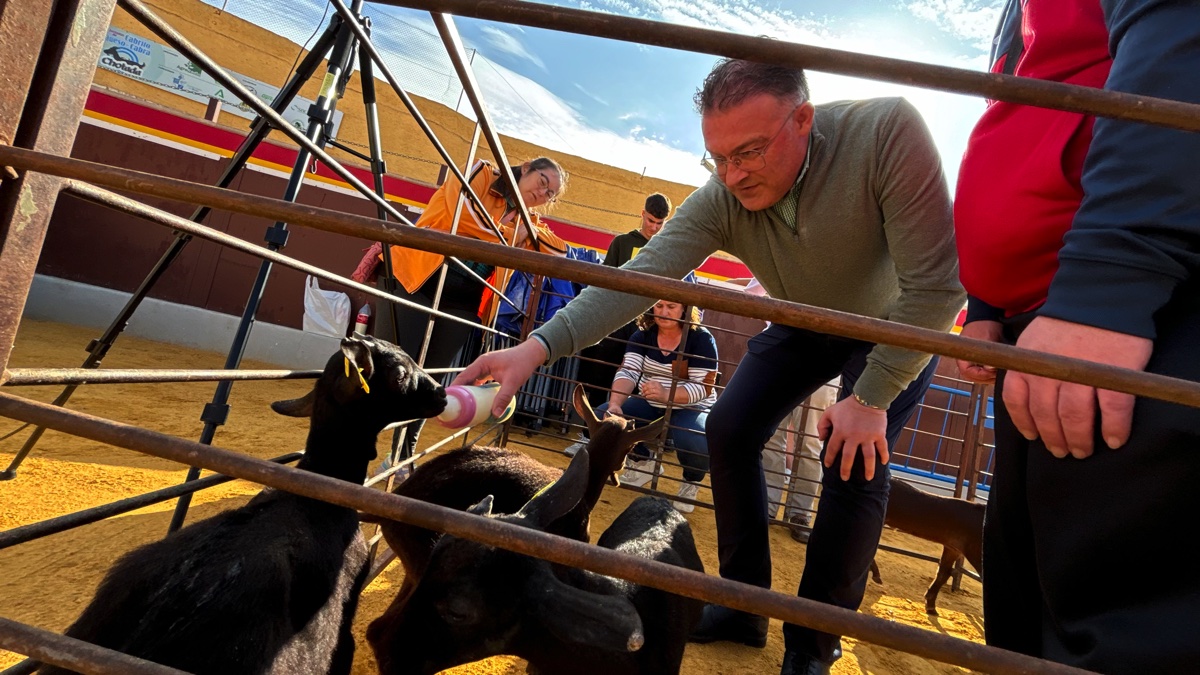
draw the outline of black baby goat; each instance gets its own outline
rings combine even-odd
[[[435,545],[426,570],[402,608],[373,622],[367,632],[383,675],[430,675],[446,668],[498,654],[513,654],[529,661],[529,673],[591,675],[669,675],[679,672],[687,635],[701,615],[702,602],[629,582],[580,570],[557,567],[548,562],[446,534]],[[601,535],[597,545],[634,556],[703,572],[688,522],[665,499],[644,497],[635,500]],[[588,450],[580,450],[560,479],[532,499],[513,515],[492,515],[493,499],[487,496],[468,511],[540,531],[572,511],[584,496],[588,481]]]
[[[349,673],[355,645],[350,629],[366,571],[367,548],[354,510],[282,491],[265,489],[243,506],[199,522],[123,556],[106,574],[91,602],[66,635],[192,673],[207,675],[278,673]],[[312,418],[305,454],[297,467],[360,485],[376,452],[376,436],[391,422],[439,414],[445,405],[445,391],[396,346],[367,337],[344,339],[311,392],[303,398],[272,404],[278,414]],[[43,668],[42,673],[67,673],[59,668]]]

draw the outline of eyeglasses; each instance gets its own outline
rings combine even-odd
[[[745,172],[751,172],[763,169],[766,165],[765,153],[769,147],[793,118],[796,108],[793,108],[775,133],[759,148],[736,153],[727,158],[705,152],[704,159],[714,164],[717,175],[723,175],[731,165]]]
[[[556,201],[558,195],[556,191],[550,188],[550,178],[542,171],[537,171],[539,188],[544,195],[547,203],[552,203]]]

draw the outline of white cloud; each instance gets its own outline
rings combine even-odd
[[[901,5],[914,16],[930,22],[960,39],[974,43],[985,52],[989,49],[1000,15],[1001,5],[994,0],[912,0]]]
[[[542,70],[548,72],[545,64],[539,56],[525,48],[523,44],[515,37],[505,31],[490,25],[485,25],[480,28],[488,43],[499,52],[529,61]]]
[[[931,23],[957,41],[968,42],[978,53],[970,56],[922,44],[897,30],[890,19],[844,21],[835,16],[801,16],[779,6],[769,7],[752,0],[641,0],[634,5],[627,0],[588,0],[593,9],[746,35],[762,35],[798,43],[984,71],[987,66],[986,54],[1002,3],[997,0],[910,0],[902,6],[917,18]],[[983,110],[983,101],[977,98],[896,84],[809,71],[809,82],[815,102],[903,95],[915,105],[925,118],[940,152],[950,184],[955,184],[959,162],[970,131]],[[682,101],[679,108],[690,108],[690,101]],[[704,179],[707,175],[689,171],[691,175]],[[699,161],[693,156],[692,165]]]
[[[536,143],[552,151],[564,152],[632,171],[675,181],[698,185],[707,179],[707,173],[700,167],[698,155],[672,147],[661,140],[638,135],[642,129],[638,127],[626,135],[595,127],[563,100],[532,80],[501,66],[476,59],[475,71],[488,106],[488,113],[495,125],[502,133]]]
[[[596,11],[751,35],[764,35],[800,43],[980,70],[986,67],[986,48],[996,22],[1000,0],[894,0],[897,4],[870,17],[860,12],[853,20],[836,14],[799,14],[788,9],[800,3],[763,3],[759,0],[548,0]],[[587,106],[564,99],[576,98],[566,91],[558,97],[539,83],[481,57],[475,58],[475,69],[496,127],[503,133],[586,158],[672,180],[700,184],[708,176],[699,166],[700,147],[687,147],[699,123],[688,100],[654,102],[654,120],[639,111],[648,104],[625,100],[633,109],[616,117],[621,129],[605,130],[588,121]],[[454,105],[461,88],[427,15],[373,4],[369,12],[376,21],[375,40],[411,92]],[[983,109],[979,99],[887,83],[809,72],[815,102],[890,95],[905,95],[922,112],[933,134],[952,182],[969,130]],[[274,0],[240,0],[229,7],[235,13],[254,6],[254,14],[275,17],[265,26],[300,41],[308,37],[323,8],[318,0],[302,0],[284,12]],[[546,72],[546,63],[522,44],[527,31],[516,25],[482,24],[479,29],[485,52],[519,58]],[[896,10],[902,10],[951,39],[920,41],[896,26]],[[593,78],[621,78],[621,73],[601,66],[591,73],[575,74],[574,88],[596,103],[609,104],[584,86]],[[658,49],[640,46],[636,54],[644,54],[646,68],[652,68]],[[580,36],[579,49],[587,50],[590,38]],[[663,122],[677,127],[665,137]],[[693,134],[677,133],[688,124]]]
[[[609,106],[608,101],[593,93],[577,82],[574,82],[574,87],[592,100],[605,106]]]

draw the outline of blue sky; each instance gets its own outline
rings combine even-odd
[[[546,147],[650,175],[695,185],[706,178],[699,162],[704,147],[691,97],[717,57],[551,31],[460,18],[455,20],[467,46],[478,51],[473,65],[495,124],[502,132]],[[552,4],[848,50],[979,70],[986,69],[988,48],[1003,0],[773,0],[550,0]],[[376,44],[387,53],[398,77],[412,92],[455,106],[459,93],[448,61],[428,13],[368,4],[366,14],[374,20]],[[968,132],[984,107],[980,99],[812,72],[808,74],[814,102],[896,95],[906,96],[920,109],[933,133],[952,186]],[[205,0],[302,43],[319,23],[326,4],[321,0]],[[471,114],[465,100],[459,110]]]

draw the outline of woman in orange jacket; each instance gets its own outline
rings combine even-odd
[[[517,206],[498,170],[490,161],[479,160],[468,174],[469,183],[504,238],[504,243],[557,255],[566,255],[566,243],[542,224],[537,213],[529,213],[537,236],[534,242],[519,215]],[[438,271],[445,260],[443,255],[397,246],[389,246],[394,279],[388,280],[381,274],[378,284],[382,290],[431,308],[439,277]],[[529,209],[555,202],[565,189],[568,176],[558,163],[548,157],[539,157],[512,169],[523,200]],[[440,311],[479,323],[485,287],[452,262],[448,267],[439,307]],[[389,312],[376,311],[375,335],[398,345],[415,358],[419,355],[427,324],[428,314],[394,303],[400,335],[394,333]],[[429,368],[448,367],[469,338],[472,328],[461,323],[436,318],[424,365]],[[451,179],[436,190],[415,226],[448,232],[452,230],[454,212],[462,191],[459,181]],[[457,235],[494,243],[502,243],[496,233],[468,198],[464,200],[462,213],[456,231]],[[465,264],[497,288],[504,290],[512,271],[464,259]],[[420,428],[411,428],[402,458],[409,456]],[[372,265],[361,265],[351,277],[364,282]],[[481,312],[487,319],[494,315],[498,298],[491,297],[489,305]],[[381,255],[368,255],[372,262],[383,259]]]

